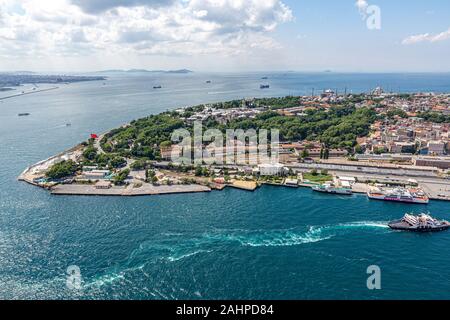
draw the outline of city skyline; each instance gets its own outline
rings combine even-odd
[[[178,69],[185,68],[197,71],[317,71],[330,70],[340,72],[450,72],[450,62],[445,58],[450,51],[449,8],[449,4],[441,0],[435,0],[423,3],[400,1],[393,3],[385,0],[305,1],[282,0],[256,1],[222,0],[145,0],[91,1],[78,0],[34,1],[0,0],[0,71],[27,70],[41,72],[65,71],[69,72],[96,71],[107,69]],[[371,29],[366,21],[371,17],[367,10],[371,5],[379,8],[379,28]]]

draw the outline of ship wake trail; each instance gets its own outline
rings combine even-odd
[[[233,242],[238,243],[243,246],[254,247],[271,247],[294,246],[323,241],[331,238],[331,235],[322,235],[319,229],[310,228],[308,231],[301,232],[293,230],[267,231],[247,231],[229,232],[214,234],[207,234],[206,237],[212,241],[223,242]]]
[[[331,239],[336,236],[343,235],[353,230],[362,229],[389,229],[387,223],[383,222],[356,222],[352,223],[315,227],[310,227],[307,231],[295,230],[266,231],[240,232],[236,232],[206,236],[212,239],[237,242],[244,246],[257,247],[271,247],[294,246],[319,242]]]
[[[132,251],[126,262],[122,266],[117,266],[92,281],[88,286],[100,287],[106,285],[112,285],[113,282],[125,280],[127,275],[136,272],[143,272],[147,264],[158,263],[174,263],[203,254],[207,254],[219,250],[228,250],[230,245],[235,245],[243,247],[289,247],[316,243],[364,229],[371,230],[385,230],[389,228],[386,222],[372,222],[357,222],[324,226],[284,230],[219,230],[195,236],[190,236],[180,233],[167,233],[160,235],[158,239],[150,240],[141,243],[138,248]]]

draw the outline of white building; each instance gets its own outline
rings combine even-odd
[[[98,180],[105,179],[110,173],[110,171],[108,170],[91,170],[93,171],[83,172],[83,178],[89,180]]]
[[[294,187],[298,187],[298,179],[286,179],[285,181],[285,185],[287,186]]]
[[[258,166],[259,170],[261,176],[279,176],[284,174],[285,170],[284,166],[281,164],[262,164]]]
[[[351,185],[355,184],[356,183],[356,179],[357,178],[353,177],[340,176],[339,179],[342,182],[346,182]]]

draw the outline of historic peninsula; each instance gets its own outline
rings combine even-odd
[[[103,134],[91,134],[90,139],[67,151],[31,166],[20,175],[19,180],[48,189],[56,195],[134,196],[211,191],[231,187],[252,191],[265,184],[289,187],[312,187],[315,191],[338,194],[367,193],[371,199],[402,199],[408,196],[413,201],[428,203],[428,199],[449,200],[450,148],[450,94],[408,94],[386,93],[378,88],[368,94],[338,94],[329,89],[316,96],[246,99],[187,107],[140,119]],[[172,162],[173,155],[181,151],[171,138],[175,130],[183,129],[193,133],[194,123],[199,121],[205,130],[212,129],[225,133],[226,129],[257,130],[279,130],[279,161],[275,163],[212,163]],[[248,154],[253,145],[246,142],[243,152]],[[207,149],[206,143],[200,148]]]

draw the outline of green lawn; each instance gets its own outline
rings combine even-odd
[[[304,180],[308,180],[315,183],[322,183],[333,180],[333,177],[330,175],[323,175],[319,173],[316,175],[310,174],[312,173],[304,173],[303,176]]]

